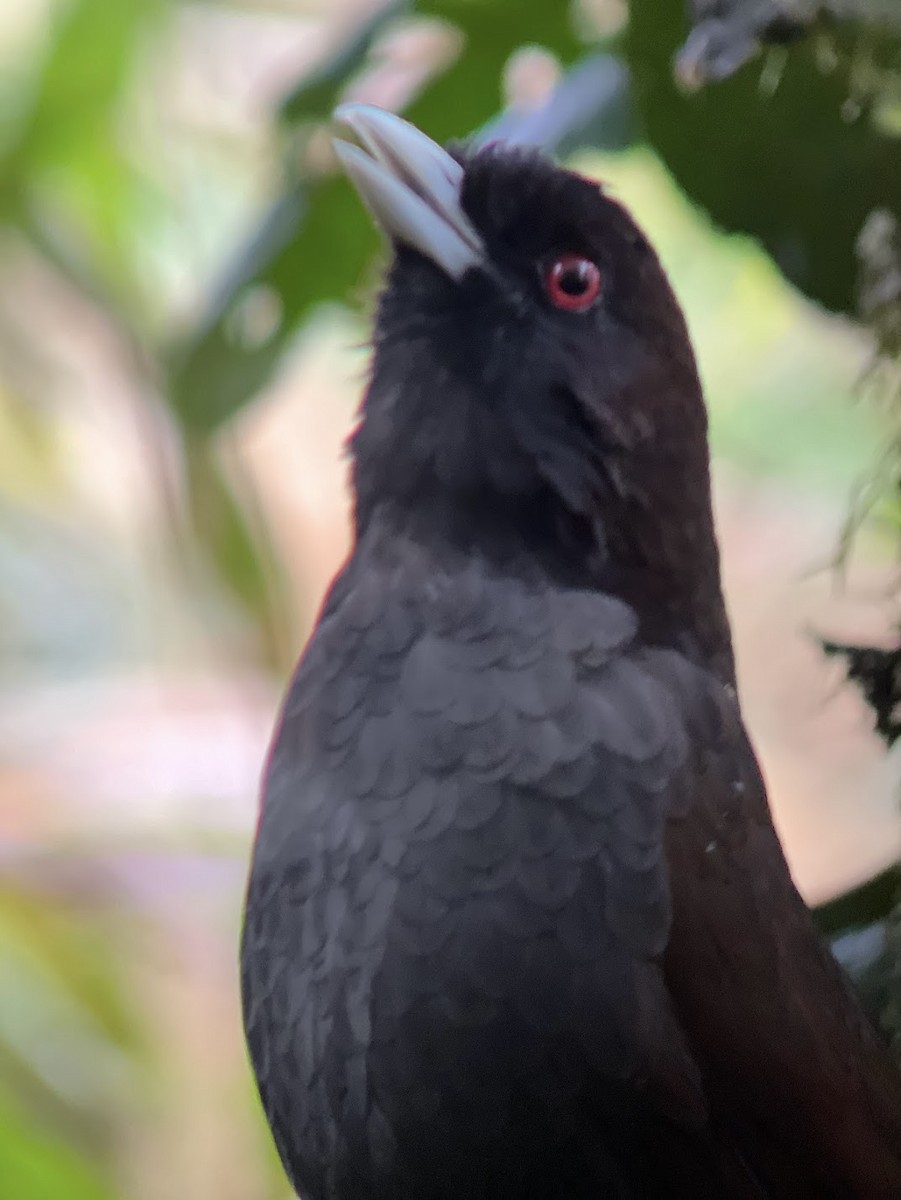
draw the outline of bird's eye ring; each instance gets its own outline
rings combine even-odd
[[[591,260],[575,253],[567,253],[559,256],[548,265],[545,272],[545,287],[551,303],[561,310],[574,312],[583,311],[591,306],[597,298],[601,289],[601,274],[597,265]]]

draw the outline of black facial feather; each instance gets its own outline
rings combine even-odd
[[[244,1025],[265,1111],[286,1171],[303,1200],[839,1200],[901,1197],[901,1079],[817,934],[785,864],[738,705],[711,518],[704,406],[684,321],[657,258],[626,212],[591,183],[531,153],[498,146],[458,154],[466,173],[397,118],[364,109],[349,120],[371,152],[345,151],[349,171],[382,219],[424,250],[397,245],[376,318],[372,372],[352,446],[356,518],[354,549],[329,594],[288,692],[269,759],[241,941]],[[602,284],[583,307],[547,289],[548,264],[582,255]]]
[[[371,382],[352,443],[358,531],[365,529],[374,514],[398,527],[511,562],[541,563],[563,580],[581,579],[613,588],[638,607],[653,637],[694,641],[729,674],[731,667],[716,589],[717,561],[710,520],[705,411],[684,320],[658,259],[628,213],[592,182],[558,168],[534,151],[493,146],[458,155],[465,168],[461,205],[486,244],[488,263],[457,283],[417,251],[399,247],[378,307]],[[557,312],[547,298],[543,273],[557,254],[580,252],[599,266],[602,280],[599,301],[585,313]]]

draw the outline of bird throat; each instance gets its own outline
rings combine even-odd
[[[635,609],[648,640],[661,644],[677,645],[728,679],[733,673],[731,646],[719,585],[719,567],[706,474],[689,489],[668,475],[665,464],[614,463],[594,445],[591,453],[547,430],[543,436],[519,437],[495,414],[437,401],[435,396],[380,396],[377,376],[364,403],[363,418],[352,439],[356,537],[375,532],[377,539],[408,538],[447,559],[479,557],[492,570],[538,583],[543,579],[560,586],[602,591],[619,596]]]

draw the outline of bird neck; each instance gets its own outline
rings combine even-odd
[[[658,462],[656,470],[646,470],[644,489],[609,505],[604,523],[607,551],[604,572],[606,585],[635,609],[640,618],[643,636],[652,643],[676,646],[728,684],[735,684],[735,667],[729,626],[721,586],[719,553],[714,530],[707,456],[688,480],[681,465]]]
[[[547,488],[540,488],[531,494],[508,494],[493,488],[463,492],[443,487],[433,487],[413,498],[382,494],[376,507],[366,514],[358,508],[357,537],[376,526],[380,538],[409,540],[431,551],[442,565],[479,559],[492,571],[532,582],[545,579],[567,587],[595,587],[602,572],[596,533],[590,522],[561,506]]]
[[[370,463],[355,463],[357,490],[355,520],[358,543],[368,534],[367,544],[389,546],[400,540],[413,542],[434,557],[437,571],[478,558],[488,570],[540,584],[602,591],[623,598],[637,613],[645,641],[678,648],[729,683],[734,683],[734,667],[729,630],[720,585],[719,566],[706,477],[676,489],[662,469],[653,474],[648,490],[626,498],[611,494],[599,497],[592,513],[575,512],[550,485],[539,479],[533,488],[511,491],[486,478],[467,487],[418,474],[401,451],[372,476]]]

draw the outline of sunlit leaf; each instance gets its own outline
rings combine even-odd
[[[34,242],[70,280],[118,315],[133,318],[140,306],[129,241],[130,224],[149,191],[129,156],[120,126],[122,97],[146,35],[168,10],[171,0],[75,0],[61,6],[33,92],[32,104],[23,108],[16,136],[11,139],[0,165],[4,215]]]
[[[25,163],[58,159],[80,149],[109,122],[130,71],[139,40],[149,21],[165,10],[168,0],[129,0],[128,4],[113,0],[75,0],[61,6],[53,24],[54,33],[39,72],[39,82],[30,108],[24,111],[18,138],[9,153],[5,169],[12,174]]]
[[[121,992],[116,964],[104,933],[90,920],[81,919],[37,892],[31,893],[12,886],[5,886],[0,891],[0,952],[26,956],[35,989],[48,988],[62,994],[72,1010],[80,1012],[97,1034],[126,1049],[137,1049],[139,1038],[129,1002]],[[20,976],[26,959],[20,957]]]
[[[265,218],[259,231],[237,258],[224,288],[198,334],[172,356],[171,397],[179,417],[194,431],[208,431],[240,409],[264,385],[303,319],[322,301],[347,298],[363,281],[379,242],[370,222],[343,176],[309,181],[300,192],[288,192]],[[428,83],[406,114],[432,136],[444,141],[475,130],[497,112],[501,101],[500,74],[510,54],[523,43],[538,43],[570,62],[583,48],[571,29],[565,9],[550,5],[522,7],[511,0],[486,0],[480,4],[461,0],[423,0],[416,12],[451,22],[463,32],[465,43],[460,59]],[[345,78],[358,68],[374,32],[370,26],[343,57],[339,56],[311,92],[299,85],[288,105],[290,113],[326,118]],[[279,325],[261,341],[246,337],[240,323],[242,301],[259,290],[279,308]]]
[[[265,383],[301,322],[319,302],[346,297],[358,283],[379,245],[376,233],[345,178],[335,175],[309,184],[303,196],[287,196],[267,218],[260,233],[239,256],[238,266],[215,316],[198,338],[174,353],[169,396],[182,422],[195,432],[209,431],[239,410]],[[241,301],[262,294],[277,313],[277,326],[260,342],[241,327]]]
[[[4,1195],[13,1200],[115,1200],[115,1193],[98,1167],[63,1141],[55,1139],[27,1119],[0,1092],[0,1176]]]
[[[101,1137],[141,1040],[130,1001],[121,993],[118,968],[108,937],[90,908],[79,914],[36,888],[17,887],[9,880],[0,891],[0,1177],[3,1194],[26,1200],[60,1197],[104,1200],[112,1194],[102,1175]]]

